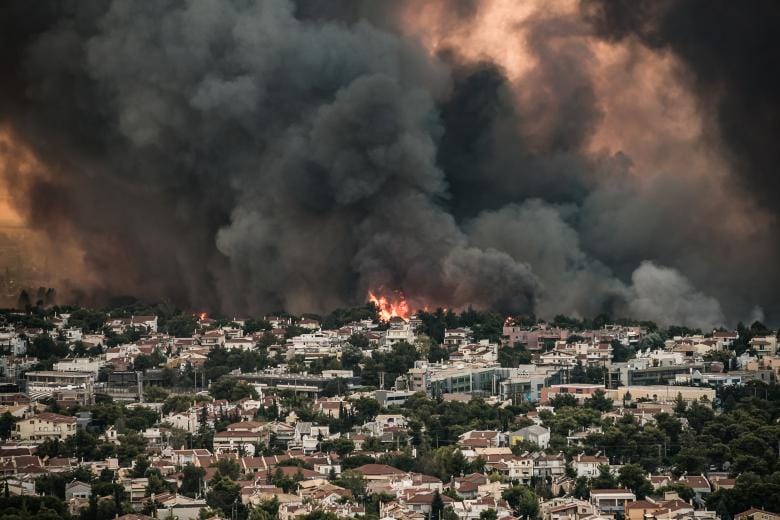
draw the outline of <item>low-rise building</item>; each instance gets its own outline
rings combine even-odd
[[[577,474],[577,477],[595,478],[600,474],[599,467],[600,466],[609,464],[609,460],[606,456],[596,455],[588,455],[580,454],[573,458],[572,464]]]
[[[49,439],[63,440],[75,435],[77,429],[75,417],[46,412],[35,415],[29,418],[16,422],[13,434],[13,438],[21,440],[42,441]]]
[[[524,441],[532,442],[537,445],[542,449],[547,449],[550,441],[550,430],[538,425],[532,425],[508,434],[510,447]]]
[[[269,437],[268,423],[264,423],[252,421],[245,421],[228,425],[225,431],[215,433],[213,441],[214,452],[217,454],[228,452],[242,453],[251,456],[255,454],[255,445],[268,443]]]
[[[616,402],[621,401],[626,393],[629,393],[633,401],[651,401],[664,404],[667,403],[674,403],[679,394],[684,402],[701,401],[705,401],[712,404],[716,396],[716,390],[712,388],[684,386],[674,386],[655,385],[651,386],[631,386],[621,387],[617,389],[607,389],[607,397]]]
[[[556,396],[561,395],[572,395],[581,405],[586,400],[592,397],[598,390],[605,391],[604,385],[596,384],[579,384],[571,383],[569,384],[553,385],[547,388],[542,389],[541,403],[547,403]]]
[[[95,375],[91,372],[63,371],[32,371],[26,373],[27,390],[32,400],[36,400],[46,397],[52,397],[57,393],[67,393],[81,405],[94,404],[94,387]]]
[[[101,367],[105,365],[105,361],[99,358],[71,358],[61,360],[55,363],[53,367],[55,371],[76,372],[92,372],[96,378]]]
[[[780,514],[767,511],[763,509],[757,508],[751,508],[747,510],[737,514],[734,516],[734,520],[780,520]]]
[[[89,499],[91,496],[91,485],[77,480],[74,480],[66,485],[65,490],[65,499],[69,501],[74,498],[81,499]]]
[[[599,511],[605,514],[624,514],[626,510],[626,505],[636,500],[636,495],[629,490],[625,489],[595,489],[591,491],[590,502],[597,507]]]

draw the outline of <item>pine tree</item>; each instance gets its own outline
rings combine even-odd
[[[435,489],[431,505],[430,514],[430,520],[440,520],[444,509],[444,504],[443,500],[440,495],[438,490]]]

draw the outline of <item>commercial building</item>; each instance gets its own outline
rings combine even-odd
[[[684,401],[688,402],[705,400],[711,404],[715,400],[716,392],[714,388],[697,387],[687,386],[657,385],[655,386],[629,386],[606,390],[607,397],[616,401],[621,401],[626,394],[630,394],[631,400],[636,401],[651,401],[663,404],[669,404],[674,403],[679,394]]]
[[[705,369],[702,364],[680,364],[655,366],[645,360],[633,361],[612,364],[608,375],[607,384],[610,388],[616,388],[620,386],[640,386],[673,384],[678,376],[690,374],[694,371]]]
[[[571,395],[575,397],[580,404],[594,395],[599,390],[605,391],[604,385],[596,384],[580,384],[570,383],[572,384],[554,385],[542,389],[541,403],[548,403],[554,397],[558,395]]]
[[[314,375],[260,372],[231,376],[236,379],[242,380],[254,385],[258,385],[262,388],[269,388],[279,390],[291,390],[297,393],[315,396],[322,392],[328,382],[332,381],[335,378]],[[360,378],[350,377],[352,378],[343,378],[347,385],[356,385],[360,383]]]
[[[26,373],[27,392],[33,400],[49,397],[55,398],[59,401],[74,401],[82,405],[94,404],[94,387],[95,375],[91,372],[65,371],[32,371]]]

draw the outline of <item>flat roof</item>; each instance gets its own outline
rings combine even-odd
[[[66,376],[70,377],[77,376],[86,376],[93,377],[95,372],[87,371],[30,371],[26,373],[27,376],[31,375],[48,376],[54,377],[61,376]]]

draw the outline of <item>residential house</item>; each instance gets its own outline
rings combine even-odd
[[[65,499],[69,501],[74,498],[83,499],[89,499],[91,496],[91,485],[77,480],[75,480],[65,485]]]
[[[426,491],[417,492],[411,491],[407,494],[401,494],[398,498],[399,503],[406,506],[408,510],[428,515],[431,511],[431,506],[436,492]],[[450,497],[446,495],[439,495],[446,507],[456,502]]]
[[[534,458],[534,476],[544,478],[549,477],[554,478],[565,474],[566,464],[566,460],[562,453],[555,455],[548,455],[541,453],[535,453],[531,456]]]
[[[64,440],[76,434],[76,418],[74,417],[45,412],[33,416],[16,422],[13,434],[13,438],[23,440],[42,441],[47,439]]]
[[[780,514],[766,511],[763,509],[755,508],[751,508],[747,510],[737,514],[734,516],[734,520],[780,520]]]
[[[547,449],[550,441],[550,430],[538,425],[530,425],[530,426],[523,428],[509,434],[509,443],[511,447],[521,442],[526,441],[531,442],[537,445],[542,449]]]
[[[489,457],[485,463],[485,470],[500,475],[505,482],[517,480],[524,484],[528,484],[534,476],[534,459],[529,456],[519,456],[509,455],[507,456]]]
[[[704,498],[712,492],[712,488],[706,477],[702,475],[683,475],[678,480],[678,482],[691,488],[699,499]]]
[[[392,466],[381,464],[365,464],[365,465],[355,468],[355,471],[361,474],[366,481],[384,481],[389,482],[393,480],[398,479],[406,475],[406,472]]]
[[[579,454],[573,458],[572,464],[577,474],[577,477],[595,478],[600,474],[599,466],[605,465],[609,465],[609,461],[608,457],[599,454],[595,455],[589,455]]]
[[[472,331],[468,328],[456,328],[454,329],[445,329],[443,341],[444,345],[450,348],[456,348],[470,342]]]
[[[481,431],[473,430],[462,434],[459,437],[458,445],[469,448],[499,447],[502,443],[502,434],[497,431]]]
[[[166,495],[155,497],[155,501],[159,502],[160,506],[157,510],[157,517],[161,519],[174,518],[181,520],[194,520],[198,519],[201,510],[208,507],[205,499],[199,498],[192,498],[182,495],[174,494],[176,495]]]
[[[253,421],[243,421],[228,425],[225,431],[215,433],[213,441],[214,450],[215,454],[230,452],[242,453],[251,456],[255,454],[255,445],[267,445],[270,437],[268,423],[257,422]]]
[[[590,501],[601,513],[608,514],[620,514],[624,513],[626,509],[626,505],[636,500],[635,494],[626,489],[595,489],[591,491]]]
[[[597,512],[595,506],[589,502],[572,497],[559,497],[540,503],[540,515],[543,520],[580,520],[593,515]]]

